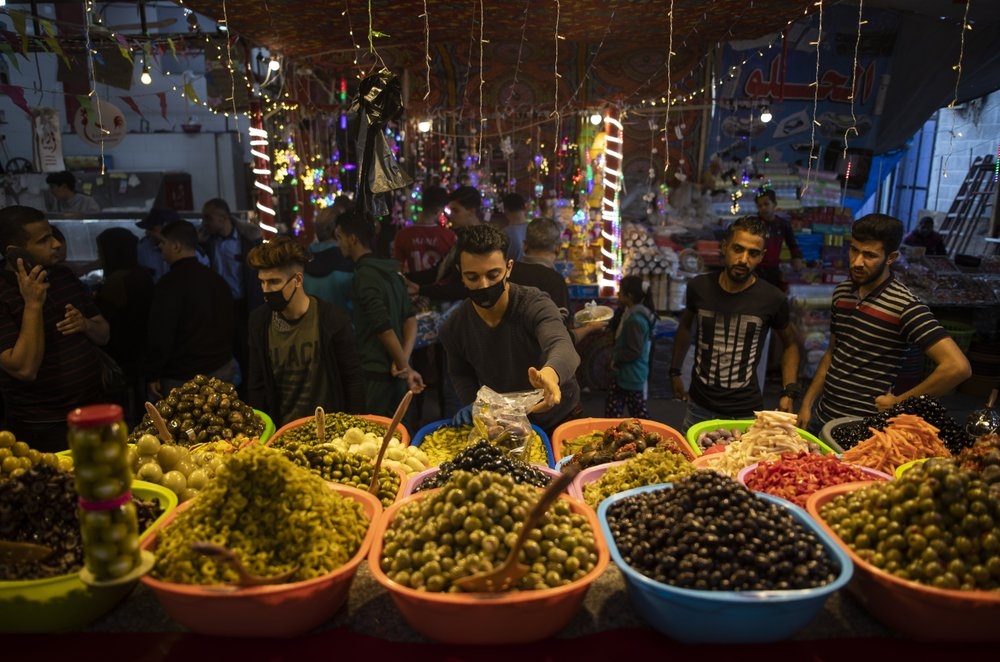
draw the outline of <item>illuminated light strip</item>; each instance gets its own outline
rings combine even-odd
[[[624,156],[620,153],[606,148],[605,153],[608,155],[610,155],[620,159]]]
[[[254,181],[255,188],[267,195],[267,202],[270,203],[274,192],[268,183],[271,175],[270,167],[256,167],[260,165],[269,166],[270,158],[268,154],[260,149],[254,148],[266,148],[269,144],[268,133],[265,129],[250,126],[248,130],[251,155],[261,162],[254,164],[253,173],[256,177]],[[269,221],[277,216],[273,208],[264,204],[259,197],[255,204],[256,209],[261,213],[258,222],[259,227],[264,231],[276,234],[278,233],[277,227]],[[265,221],[265,215],[271,217]]]

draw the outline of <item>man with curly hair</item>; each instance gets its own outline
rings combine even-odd
[[[252,311],[249,323],[249,356],[248,401],[252,406],[268,413],[280,425],[313,414],[317,405],[334,412],[365,413],[364,378],[350,318],[342,308],[307,294],[303,286],[303,271],[312,256],[306,247],[288,237],[279,237],[251,249],[247,259],[249,266],[257,271],[266,304]]]

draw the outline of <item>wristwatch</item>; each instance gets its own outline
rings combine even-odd
[[[682,376],[682,372],[681,369],[671,367],[668,371],[668,375],[671,377],[678,377]]]
[[[781,392],[781,397],[788,397],[794,400],[798,398],[801,394],[801,390],[800,386],[796,383],[791,383],[784,386]]]

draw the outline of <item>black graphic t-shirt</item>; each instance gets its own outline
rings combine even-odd
[[[738,293],[727,293],[719,284],[719,274],[704,274],[690,281],[687,287],[687,307],[696,317],[694,367],[689,396],[695,403],[734,418],[753,418],[753,412],[762,408],[762,396],[756,376],[756,369],[763,353],[764,344],[769,329],[782,330],[789,324],[789,306],[787,298],[779,289],[759,278],[752,286]]]

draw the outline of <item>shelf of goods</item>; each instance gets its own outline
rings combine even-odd
[[[962,272],[948,256],[922,256],[908,261],[896,271],[897,277],[918,297],[929,306],[989,306],[997,304],[997,281],[988,276],[983,277]]]
[[[805,353],[802,359],[801,376],[810,379],[814,376],[817,367],[829,343],[830,307],[835,284],[791,284],[788,293],[793,320],[803,339]]]

